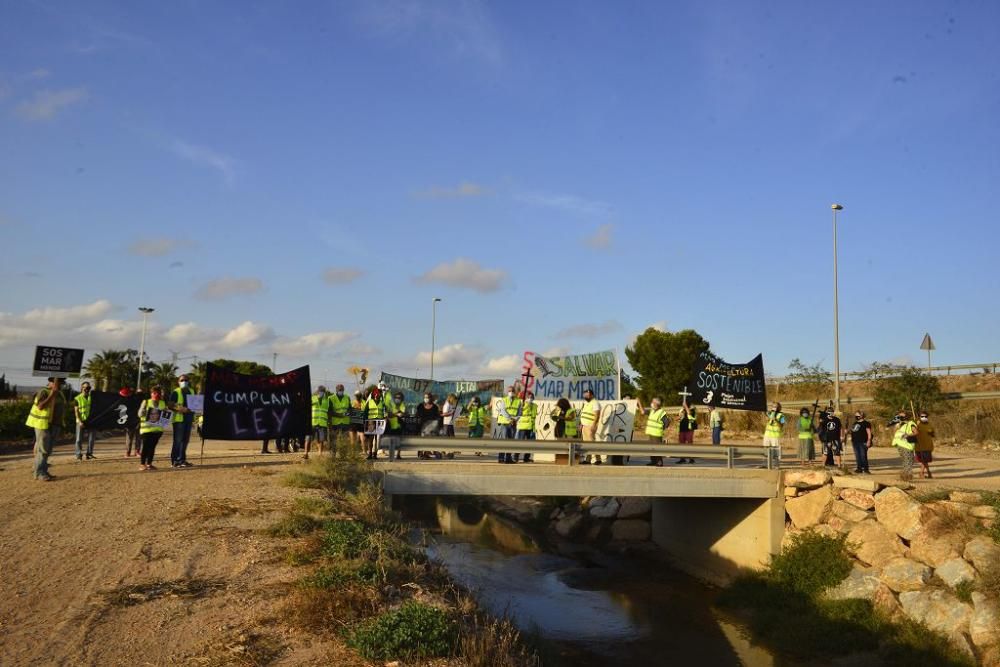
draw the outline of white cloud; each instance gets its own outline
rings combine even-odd
[[[614,227],[612,224],[601,224],[593,234],[589,235],[583,239],[583,243],[590,248],[598,250],[602,250],[610,248],[612,244],[612,234]]]
[[[224,347],[233,348],[238,348],[269,340],[274,337],[274,333],[271,327],[249,321],[245,321],[225,334],[220,342]]]
[[[130,254],[149,257],[158,257],[167,255],[179,248],[193,245],[190,241],[182,239],[170,238],[147,238],[136,240],[129,245],[128,250]]]
[[[113,311],[118,310],[111,302],[105,299],[101,299],[89,304],[64,308],[54,307],[39,308],[28,311],[22,317],[23,322],[31,326],[58,328],[73,328],[96,319],[102,318]],[[0,323],[4,316],[0,314]]]
[[[195,293],[195,297],[204,300],[220,300],[236,295],[245,295],[254,294],[263,290],[263,284],[260,279],[251,277],[240,278],[226,277],[212,280],[199,288]]]
[[[490,374],[500,374],[502,377],[519,370],[523,363],[523,355],[511,354],[489,359],[482,368],[482,372]]]
[[[214,150],[210,148],[189,143],[175,139],[170,146],[170,150],[176,155],[197,165],[208,167],[215,170],[220,174],[227,185],[231,185],[235,182],[237,161],[232,157]]]
[[[434,186],[425,190],[415,193],[417,197],[433,199],[443,199],[464,198],[479,197],[491,194],[491,191],[486,187],[470,182],[463,182],[455,187],[444,187]]]
[[[434,357],[435,366],[446,367],[476,365],[480,363],[485,355],[484,350],[475,346],[467,347],[462,342],[444,346],[435,350]],[[416,355],[414,362],[419,367],[430,367],[431,355],[429,351],[422,351]]]
[[[658,331],[663,332],[668,332],[667,323],[664,319],[650,324],[648,328],[652,328]]]
[[[544,357],[559,357],[567,355],[570,353],[570,348],[563,346],[555,346],[547,349],[540,354]]]
[[[434,0],[390,0],[381,2],[361,2],[359,16],[361,23],[385,37],[392,38],[412,38],[422,42],[450,50],[458,58],[465,59],[472,57],[494,66],[500,65],[503,59],[503,50],[497,30],[489,14],[487,4],[482,0],[460,0],[453,2],[438,2]]]
[[[485,293],[499,290],[507,278],[507,274],[504,270],[483,268],[477,263],[471,260],[463,258],[459,258],[450,263],[444,262],[414,279],[415,283],[422,284],[436,283],[458,288],[470,289]]]
[[[351,283],[363,275],[363,271],[359,269],[350,267],[331,267],[324,270],[323,279],[327,284],[336,285]]]
[[[184,350],[198,353],[210,350],[225,350],[230,351],[238,348],[271,341],[276,337],[270,326],[250,321],[246,321],[228,330],[218,328],[204,327],[193,322],[180,323],[173,326],[162,335],[171,345]]]
[[[515,200],[526,204],[556,209],[572,213],[596,216],[607,215],[612,212],[612,208],[609,204],[600,201],[584,199],[573,195],[559,194],[525,193],[514,194]]]
[[[16,107],[16,113],[22,118],[29,121],[37,121],[50,120],[63,109],[86,100],[88,95],[87,90],[83,87],[58,90],[45,90],[37,91],[30,100],[23,102]]]
[[[327,331],[307,334],[293,339],[281,341],[274,344],[274,350],[282,355],[301,356],[315,354],[329,348],[334,348],[349,340],[355,338],[359,335],[354,332]]]
[[[608,320],[602,323],[591,323],[574,325],[563,329],[554,334],[554,338],[595,338],[617,332],[623,328],[621,324],[615,320]]]

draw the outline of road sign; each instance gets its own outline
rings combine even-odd
[[[37,346],[34,359],[32,375],[42,377],[58,377],[63,378],[80,377],[84,350],[80,349],[45,346]]]
[[[928,351],[936,349],[934,344],[929,334],[930,333],[927,333],[926,332],[919,349]]]

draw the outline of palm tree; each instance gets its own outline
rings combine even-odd
[[[170,362],[164,362],[159,364],[151,363],[144,372],[149,374],[149,386],[158,385],[163,389],[164,393],[169,392],[175,383],[175,379],[179,370],[177,366]]]
[[[112,387],[113,382],[120,376],[121,367],[126,361],[126,352],[118,350],[104,350],[90,357],[83,369],[85,375],[99,382],[103,391],[113,390],[120,387]]]
[[[191,368],[188,374],[191,386],[195,391],[199,393],[203,391],[206,374],[206,362],[191,363]]]

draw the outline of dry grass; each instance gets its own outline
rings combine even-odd
[[[519,629],[508,618],[500,619],[473,614],[470,621],[464,624],[460,631],[457,651],[463,660],[463,664],[469,667],[540,667],[542,663],[539,654],[527,645]]]
[[[262,476],[270,476],[275,474],[275,471],[264,467],[251,465],[247,465],[242,467],[243,471],[248,474]]]
[[[287,601],[286,616],[296,627],[309,628],[320,633],[336,633],[340,630],[349,627],[351,623],[373,616],[378,613],[382,605],[381,595],[373,586],[360,584],[347,584],[334,591],[313,587],[302,587],[291,594]]]
[[[188,661],[188,664],[203,667],[228,667],[232,665],[243,667],[263,667],[276,661],[286,650],[285,644],[277,637],[273,635],[251,631],[244,631],[228,639],[222,646],[206,646],[202,655]]]
[[[124,585],[118,588],[104,593],[105,602],[111,607],[128,607],[167,597],[193,599],[205,597],[225,588],[226,583],[222,580],[196,578],[169,581],[157,580],[141,584]]]

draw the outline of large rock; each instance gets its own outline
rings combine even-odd
[[[963,582],[972,582],[975,578],[976,573],[973,567],[961,557],[956,557],[943,562],[940,566],[936,567],[935,573],[945,584],[954,589]]]
[[[791,498],[795,497],[799,495],[799,490],[797,487],[793,487],[786,486],[784,489],[784,498]]]
[[[825,596],[830,599],[840,600],[845,599],[861,599],[872,600],[880,585],[878,569],[866,568],[855,564],[850,573],[842,582],[835,587],[826,591]]]
[[[846,521],[856,523],[865,520],[869,516],[868,512],[842,500],[835,500],[831,506],[831,510],[834,515]]]
[[[878,521],[888,529],[906,540],[912,540],[933,516],[933,511],[901,490],[894,487],[889,487],[875,495],[875,510]]]
[[[959,633],[968,632],[973,611],[970,605],[963,603],[950,593],[942,590],[905,591],[899,595],[899,601],[905,615],[915,621],[922,623],[931,629],[950,636]]]
[[[619,519],[625,519],[645,517],[650,514],[652,505],[650,498],[638,497],[628,497],[620,499],[620,507],[617,514]]]
[[[966,545],[963,554],[964,559],[973,564],[980,573],[985,573],[1000,567],[1000,547],[993,540],[986,536],[977,536],[970,540]]]
[[[977,492],[959,491],[952,491],[949,495],[949,500],[970,505],[979,505],[981,502],[981,494]]]
[[[972,596],[974,607],[974,611],[970,620],[969,632],[973,642],[979,649],[1000,646],[1000,607],[996,600],[992,600],[980,592],[974,592]]]
[[[927,566],[904,557],[897,557],[888,562],[882,569],[880,576],[881,581],[894,591],[899,592],[916,591],[925,587],[932,575],[932,570]]]
[[[812,527],[826,520],[829,515],[834,499],[832,489],[828,486],[824,486],[818,489],[800,497],[787,500],[785,504],[785,508],[795,527],[802,529]]]
[[[821,487],[829,483],[831,478],[830,473],[823,470],[811,470],[807,471],[788,471],[784,473],[784,485],[794,487],[801,489],[812,489]]]
[[[830,516],[827,520],[826,526],[833,529],[837,533],[841,533],[846,534],[850,532],[856,524],[855,522],[848,521],[838,516]]]
[[[650,522],[638,519],[621,519],[614,522],[611,529],[612,533],[612,539],[618,541],[644,541],[649,539],[651,530],[650,526]]]
[[[819,524],[809,529],[810,531],[827,538],[834,539],[840,537],[840,532],[833,526],[829,524]],[[831,520],[836,519],[836,517],[831,517]]]
[[[869,477],[834,476],[832,479],[833,486],[839,488],[849,488],[871,492],[877,492],[882,486],[880,483]]]
[[[923,530],[910,541],[909,556],[931,567],[937,567],[947,561],[961,556],[964,546],[964,539],[960,533],[952,532],[936,535],[927,530]]]
[[[612,498],[605,503],[606,504],[596,505],[592,504],[588,511],[592,518],[614,518],[617,514],[620,506],[618,501]]]
[[[555,523],[555,531],[561,536],[565,538],[571,538],[579,531],[583,524],[584,516],[578,513],[574,513],[565,516]]]
[[[873,520],[867,520],[854,526],[847,537],[847,546],[850,552],[863,562],[874,567],[881,567],[893,559],[905,553],[905,549],[898,537]]]
[[[893,591],[885,585],[880,583],[875,592],[872,599],[873,606],[886,617],[891,620],[896,620],[903,614],[902,608]]]
[[[870,492],[852,488],[845,488],[840,491],[840,498],[844,501],[862,510],[873,510],[875,506],[874,494]]]
[[[997,519],[998,515],[997,509],[995,507],[987,505],[973,506],[969,511],[969,514],[973,517],[981,519],[988,519],[993,520]]]

